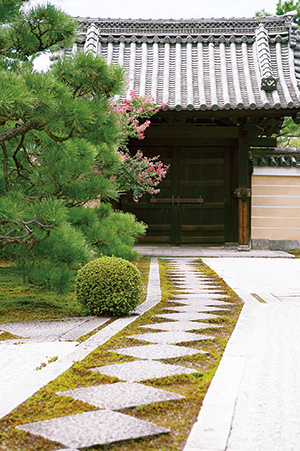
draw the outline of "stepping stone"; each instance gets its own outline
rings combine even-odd
[[[166,310],[170,310],[178,312],[208,312],[219,311],[223,310],[228,311],[228,309],[224,307],[207,306],[194,304],[188,304],[184,306],[172,307],[167,307]]]
[[[208,288],[209,289],[221,289],[221,288],[210,283],[200,282],[195,280],[194,282],[188,281],[190,282],[186,282],[180,281],[182,282],[176,281],[176,285],[182,287],[186,287],[196,289],[194,288],[204,289]]]
[[[216,292],[218,295],[220,292],[224,292],[225,291],[221,288],[214,287],[210,285],[208,286],[200,285],[196,286],[196,284],[191,285],[181,284],[176,284],[178,291],[185,291],[189,293],[203,293],[201,292],[208,293],[212,293]]]
[[[128,355],[138,358],[143,359],[157,360],[162,359],[174,358],[202,353],[207,353],[207,352],[190,348],[183,346],[179,346],[164,344],[152,344],[154,345],[140,346],[125,348],[118,349],[113,351],[119,354]]]
[[[80,451],[77,447],[76,449],[74,448],[62,448],[58,450],[54,450],[57,451]]]
[[[49,440],[57,442],[70,448],[84,448],[99,445],[105,445],[124,440],[129,440],[161,434],[170,432],[169,430],[146,421],[139,420],[133,417],[117,412],[105,410],[72,415],[48,420],[40,421],[19,426],[17,426],[17,429],[41,436]]]
[[[222,308],[225,307],[231,307],[235,304],[232,303],[218,300],[206,298],[204,299],[199,299],[193,298],[189,299],[185,298],[186,299],[172,299],[172,303],[184,304],[192,307],[195,306],[201,306],[205,307],[212,306],[216,307],[218,306]]]
[[[130,382],[134,382],[143,381],[149,379],[157,379],[169,376],[184,374],[189,374],[197,372],[197,370],[195,370],[176,365],[167,364],[155,361],[141,360],[143,361],[128,362],[103,366],[100,367],[90,368],[91,371],[96,371],[106,375],[119,378],[120,380],[124,380]]]
[[[93,405],[102,409],[115,410],[121,410],[127,408],[151,404],[157,402],[170,401],[185,398],[182,395],[172,392],[143,385],[143,384],[124,382],[109,384],[57,392],[58,395],[69,396],[73,398]]]
[[[198,341],[203,340],[214,339],[214,337],[198,334],[186,332],[179,332],[175,331],[173,332],[166,332],[148,333],[136,335],[131,335],[130,338],[135,338],[142,341],[147,341],[152,343],[169,344],[192,341]]]
[[[179,298],[183,299],[185,298],[190,299],[194,298],[199,299],[206,299],[206,298],[218,300],[218,299],[227,298],[228,298],[228,295],[224,294],[203,292],[196,292],[198,293],[193,292],[195,293],[178,294],[173,295],[173,298]]]
[[[215,319],[219,317],[215,315],[203,313],[193,312],[186,312],[182,313],[171,313],[161,314],[155,315],[155,316],[172,320],[179,321],[195,321],[200,320]]]
[[[224,327],[221,325],[216,325],[208,323],[202,323],[194,321],[171,321],[173,322],[169,322],[157,323],[148,325],[140,326],[140,327],[153,329],[157,330],[172,331],[185,331],[205,329],[211,328],[215,328]]]

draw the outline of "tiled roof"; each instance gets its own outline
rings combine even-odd
[[[298,84],[300,87],[300,35],[291,15],[259,18],[241,19],[144,20],[104,19],[78,18],[81,25],[81,36],[76,47],[102,55],[110,63],[119,64],[125,67],[130,81],[130,88],[142,95],[151,94],[157,103],[166,102],[170,110],[259,110],[300,108]]]
[[[268,149],[260,150],[256,149],[251,151],[251,159],[253,166],[258,167],[296,167],[300,168],[300,148],[276,148],[274,149]]]

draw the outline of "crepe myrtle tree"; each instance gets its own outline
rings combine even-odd
[[[58,59],[45,74],[33,71],[33,59],[45,50],[57,45],[68,46],[76,34],[77,22],[51,5],[24,10],[19,9],[25,2],[0,0],[0,157],[1,163],[0,182],[0,250],[3,256],[14,259],[18,271],[31,282],[64,291],[71,287],[73,274],[72,269],[99,254],[103,254],[132,258],[136,256],[132,249],[135,240],[145,233],[145,225],[136,221],[133,215],[113,211],[109,203],[120,195],[125,189],[118,175],[127,171],[120,169],[124,163],[127,138],[136,132],[141,140],[145,129],[149,124],[146,119],[157,111],[153,104],[147,111],[137,111],[135,116],[133,103],[129,118],[110,100],[124,91],[126,80],[122,68],[106,64],[104,60],[88,53],[78,53],[69,57]],[[96,199],[102,200],[99,207],[87,208],[87,204]],[[140,100],[134,95],[133,102],[147,105],[148,99]],[[152,183],[151,176],[144,186],[144,192]],[[131,189],[130,183],[126,189]]]

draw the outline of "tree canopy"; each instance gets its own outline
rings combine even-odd
[[[150,99],[133,98],[119,108],[112,99],[126,90],[126,80],[122,68],[107,64],[101,57],[81,52],[57,60],[45,74],[33,71],[33,59],[46,49],[69,46],[76,34],[77,22],[51,5],[22,10],[23,1],[16,0],[10,1],[0,0],[0,160],[2,170],[0,174],[0,247],[2,254],[14,259],[19,272],[31,282],[62,290],[69,289],[72,278],[72,269],[89,260],[98,253],[133,258],[132,247],[137,237],[145,234],[145,224],[137,223],[133,215],[112,210],[110,202],[118,198],[121,192],[136,187],[138,197],[158,183],[164,175],[166,169],[160,162],[146,161],[134,180],[124,182],[126,175],[133,170],[125,162],[126,144],[129,136],[136,136],[142,139],[144,131],[149,124],[146,119],[156,112],[157,108]],[[146,166],[148,183],[143,185],[142,173]],[[102,202],[93,209],[86,206],[97,200]],[[130,115],[127,107],[130,103]],[[151,180],[150,166],[153,172]]]
[[[299,26],[300,24],[300,0],[279,0],[277,1],[275,14],[278,15],[283,15],[287,13],[292,11],[296,11],[297,15],[295,16],[294,20]],[[257,12],[256,11],[256,16],[260,17],[265,16],[269,16],[274,15],[264,9],[261,10]]]

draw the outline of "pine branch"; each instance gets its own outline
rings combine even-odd
[[[44,129],[45,125],[40,119],[34,119],[34,120],[14,128],[5,131],[1,133],[0,134],[0,144],[15,137],[26,134],[29,131],[34,129],[36,130],[40,130]]]
[[[4,142],[2,142],[0,143],[3,150],[3,155],[4,157],[3,166],[4,175],[5,187],[8,192],[10,190],[9,186],[8,177],[8,156],[6,147]]]
[[[22,136],[20,142],[17,147],[13,155],[13,158],[15,162],[16,166],[17,174],[21,177],[28,180],[28,177],[26,177],[21,173],[23,172],[20,172],[25,170],[29,172],[22,164],[17,158],[17,154],[22,148],[24,149],[27,156],[28,156],[25,148],[24,147],[25,134],[23,135]]]
[[[34,245],[43,241],[50,236],[50,230],[56,222],[54,220],[52,224],[47,225],[41,223],[36,219],[29,221],[21,221],[23,220],[14,221],[0,220],[0,223],[4,224],[11,223],[18,226],[13,228],[4,235],[0,237],[0,249],[3,249],[6,245],[11,244],[15,244],[28,245],[30,251],[33,249]],[[34,235],[34,229],[30,226],[34,224],[38,226],[42,230],[47,234],[42,238],[38,239],[32,235]],[[17,235],[20,226],[25,230],[23,235]]]
[[[46,126],[45,129],[45,130],[49,137],[55,141],[58,142],[63,142],[69,140],[72,136],[72,130],[69,135],[65,137],[59,137],[55,135],[51,132],[50,131]]]

